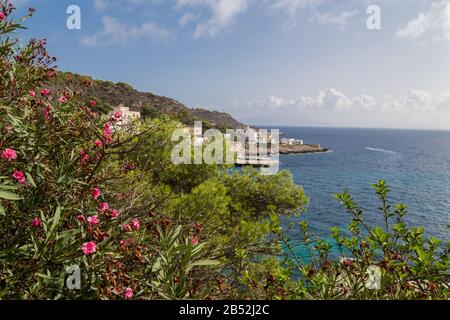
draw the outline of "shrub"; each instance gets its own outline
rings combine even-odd
[[[316,299],[448,299],[450,283],[449,268],[449,244],[444,244],[433,237],[425,238],[423,228],[407,227],[404,219],[407,212],[406,206],[401,204],[390,207],[388,196],[390,190],[384,181],[378,181],[374,188],[380,200],[379,210],[384,221],[383,226],[369,226],[364,219],[364,213],[347,192],[335,195],[352,218],[346,233],[338,228],[331,228],[333,242],[313,237],[306,222],[300,222],[300,231],[303,237],[302,246],[310,255],[306,261],[296,255],[296,244],[281,235],[282,240],[291,254],[286,261],[290,270],[299,276],[298,287],[302,288],[298,293],[300,297]],[[374,281],[371,277],[378,277],[379,282]]]
[[[85,105],[80,97],[67,89],[55,91],[40,86],[54,76],[53,61],[45,50],[45,41],[32,40],[22,49],[13,33],[22,26],[11,21],[13,6],[2,0],[0,10],[6,17],[0,23],[0,69],[1,73],[0,110],[0,145],[2,149],[0,199],[0,298],[46,299],[51,298],[130,298],[134,296],[158,297],[161,291],[145,274],[162,276],[161,248],[167,249],[167,235],[169,233],[175,256],[182,262],[172,265],[167,277],[188,275],[193,269],[216,263],[198,260],[203,248],[189,239],[182,226],[160,226],[159,221],[143,209],[133,207],[131,197],[115,191],[116,185],[129,174],[122,169],[128,165],[123,163],[118,155],[132,149],[136,139],[154,129],[150,126],[139,132],[125,133],[114,126],[114,120],[100,116],[90,108],[96,104]],[[81,290],[68,290],[65,283],[67,276],[66,269],[75,265],[82,269]],[[178,292],[176,297],[187,297]]]

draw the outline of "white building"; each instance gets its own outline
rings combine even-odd
[[[284,138],[283,137],[280,141],[281,144],[294,145],[303,145],[305,141],[296,139],[290,138],[291,139]]]
[[[122,104],[119,105],[113,108],[111,114],[109,115],[113,115],[117,112],[120,112],[122,116],[121,117],[119,121],[117,121],[116,125],[121,126],[126,125],[137,119],[141,119],[141,113],[136,111],[130,111],[129,107],[126,107]]]
[[[257,143],[258,141],[259,135],[257,130],[249,127],[247,125],[247,129],[245,133],[247,142],[252,143]]]

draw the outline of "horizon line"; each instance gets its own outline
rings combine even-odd
[[[417,131],[437,131],[450,132],[450,128],[445,129],[443,128],[409,128],[387,127],[369,127],[347,126],[332,126],[310,125],[294,125],[272,124],[257,124],[253,123],[251,124],[249,123],[245,125],[260,127],[268,127],[273,128],[273,127],[298,128],[312,128],[335,129],[360,129],[383,130],[394,130]]]

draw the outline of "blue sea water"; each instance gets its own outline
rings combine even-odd
[[[308,210],[298,220],[307,220],[315,233],[324,236],[329,235],[329,229],[334,226],[346,227],[351,219],[348,214],[334,198],[332,194],[348,190],[360,206],[366,210],[366,218],[371,223],[380,223],[381,215],[377,209],[379,205],[378,199],[371,185],[379,179],[386,180],[392,190],[390,197],[392,204],[403,203],[410,209],[405,221],[411,226],[423,226],[427,235],[432,235],[446,242],[450,240],[450,233],[446,227],[450,222],[450,131],[389,130],[385,129],[302,128],[282,127],[280,129],[286,137],[302,139],[307,143],[318,143],[333,150],[329,153],[317,154],[302,154],[280,155],[280,167],[291,171],[296,183],[303,186],[310,201]],[[299,234],[291,230],[289,235],[294,241]]]

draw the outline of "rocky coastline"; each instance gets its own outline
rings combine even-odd
[[[282,154],[297,154],[318,153],[324,153],[330,151],[328,150],[330,149],[321,147],[319,144],[292,144],[294,145],[286,144],[280,144],[279,147],[279,153]]]

